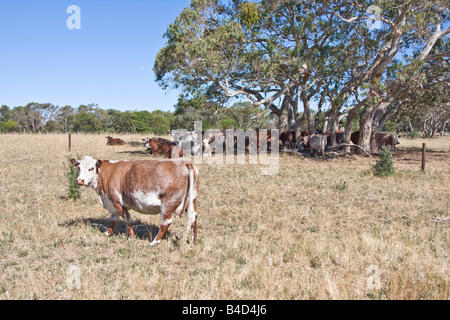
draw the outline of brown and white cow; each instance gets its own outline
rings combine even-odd
[[[124,145],[125,143],[122,139],[118,138],[114,138],[110,136],[108,136],[106,137],[107,141],[107,145],[110,146],[120,145]]]
[[[144,145],[149,150],[151,154],[158,155],[164,155],[168,158],[174,158],[183,157],[183,149],[177,145],[173,142],[163,138],[146,138],[143,139]]]
[[[378,153],[382,152],[381,151],[381,147],[386,146],[390,146],[391,152],[394,150],[395,145],[400,144],[396,135],[382,132],[377,132],[375,135],[375,142],[378,149]]]
[[[196,241],[197,237],[197,215],[195,208],[199,185],[199,172],[195,165],[181,162],[148,160],[144,161],[120,161],[96,160],[87,155],[83,160],[71,159],[71,163],[80,170],[76,183],[87,187],[91,187],[95,189],[104,208],[111,213],[110,227],[106,233],[107,236],[111,236],[116,222],[120,216],[126,221],[129,237],[135,237],[131,224],[129,209],[145,214],[160,214],[160,226],[158,234],[151,243],[152,246],[159,244],[170,225],[174,216],[181,217],[185,212],[187,220],[187,230],[191,232],[191,242]]]

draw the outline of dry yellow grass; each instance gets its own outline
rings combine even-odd
[[[448,217],[450,210],[450,136],[425,141],[430,149],[426,173],[420,172],[420,140],[401,139],[400,149],[394,152],[396,175],[387,179],[374,177],[369,171],[376,158],[352,156],[324,160],[306,159],[293,155],[281,154],[279,175],[261,176],[258,165],[200,165],[201,183],[198,203],[199,223],[199,240],[194,246],[175,241],[175,235],[183,235],[185,224],[184,220],[175,220],[166,239],[157,247],[149,247],[149,233],[155,235],[160,217],[131,212],[138,238],[128,241],[123,223],[116,227],[116,236],[107,239],[99,229],[108,224],[109,215],[100,205],[94,190],[85,188],[79,201],[66,200],[67,181],[64,176],[67,151],[67,135],[0,135],[0,299],[430,299],[449,299],[449,224],[432,222],[436,217]],[[73,156],[77,153],[104,159],[152,159],[138,143],[144,135],[120,135],[128,144],[124,146],[107,147],[105,135],[73,135]],[[79,271],[79,289],[70,285],[72,267]]]

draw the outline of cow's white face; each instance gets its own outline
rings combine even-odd
[[[396,145],[401,143],[398,141],[398,136],[396,135],[394,135],[394,144]]]
[[[71,164],[79,168],[79,173],[76,182],[79,185],[83,185],[89,187],[97,187],[97,170],[102,161],[98,161],[89,156],[87,156],[82,160],[71,159]]]

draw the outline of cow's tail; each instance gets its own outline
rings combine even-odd
[[[188,188],[186,196],[185,207],[186,216],[187,220],[187,232],[192,231],[192,237],[190,243],[194,238],[194,232],[193,228],[196,221],[197,215],[194,205],[194,201],[197,196],[197,190],[196,185],[198,182],[198,172],[195,166],[191,164],[186,164],[189,173],[188,176]]]

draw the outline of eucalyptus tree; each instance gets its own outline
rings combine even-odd
[[[352,36],[356,42],[360,43],[360,55],[365,57],[354,78],[349,80],[337,95],[339,102],[350,102],[353,98],[352,116],[361,109],[360,122],[360,138],[359,145],[369,151],[371,138],[379,128],[379,121],[392,103],[398,106],[397,100],[414,87],[411,83],[419,81],[421,70],[426,62],[449,56],[447,52],[438,50],[436,46],[441,41],[449,41],[446,37],[450,30],[444,26],[449,24],[447,9],[444,1],[415,1],[409,0],[387,1],[381,0],[375,2],[377,10],[378,27],[374,28],[367,24],[367,15],[369,4],[374,5],[372,1],[355,1],[353,5],[360,10],[356,15],[351,15],[344,12],[332,12],[343,21],[354,26],[356,31]],[[349,133],[346,129],[346,139],[349,140]],[[347,121],[347,125],[351,127],[351,121]],[[430,55],[433,50],[437,50],[434,54]],[[375,130],[372,131],[375,119]]]
[[[241,96],[248,98],[255,107],[263,105],[279,118],[279,128],[283,131],[289,128],[288,119],[292,109],[299,131],[302,115],[306,118],[309,130],[314,131],[316,123],[310,108],[311,99],[316,99],[320,108],[327,105],[324,129],[331,131],[333,138],[339,119],[347,116],[346,141],[349,141],[353,119],[360,113],[360,146],[369,151],[371,135],[375,133],[389,106],[400,98],[413,82],[421,78],[415,75],[411,78],[410,73],[417,74],[424,65],[446,57],[445,51],[436,51],[436,44],[447,41],[448,27],[447,8],[444,1],[388,0],[369,1],[321,0],[299,1],[281,0],[241,1],[237,0],[227,3],[217,0],[193,0],[168,28],[165,34],[167,45],[159,51],[155,64],[156,80],[164,87],[182,87],[187,93],[196,91],[211,92],[226,98]]]
[[[314,121],[308,102],[319,91],[313,86],[322,79],[319,75],[337,43],[345,24],[337,25],[341,21],[336,17],[324,11],[321,5],[312,6],[306,1],[270,1],[250,2],[234,1],[228,5],[216,0],[193,0],[188,8],[184,9],[163,35],[167,38],[167,45],[159,51],[155,64],[156,80],[164,87],[182,87],[187,92],[198,90],[206,91],[213,88],[227,98],[244,96],[250,100],[254,106],[264,105],[280,118],[279,125],[281,130],[287,130],[289,109],[293,108],[297,119],[299,115],[298,102],[300,97],[309,128],[314,131]],[[278,98],[282,100],[280,108],[274,104]]]

